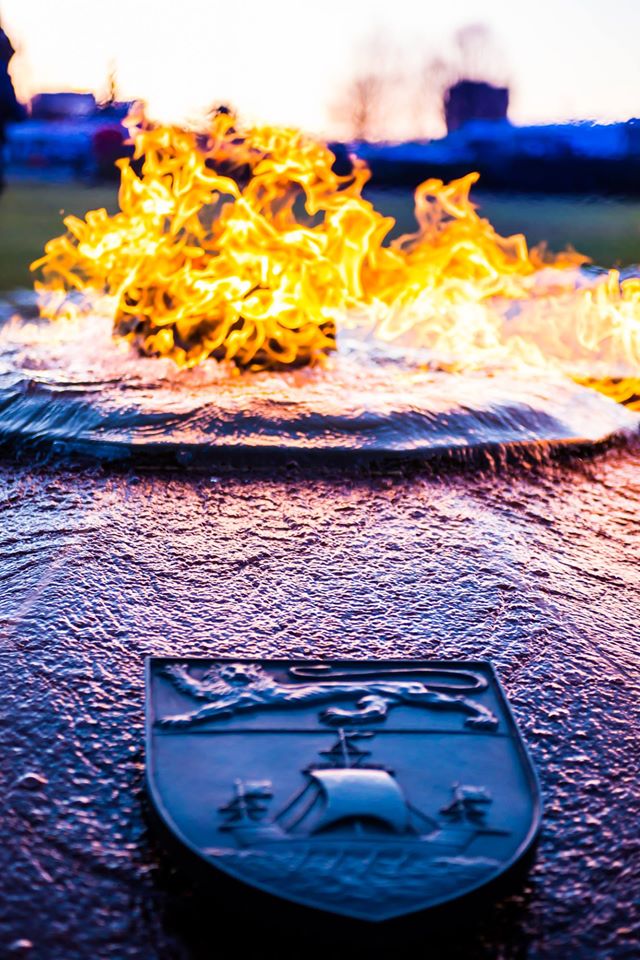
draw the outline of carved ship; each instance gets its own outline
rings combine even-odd
[[[484,835],[503,836],[506,832],[485,827],[485,809],[492,800],[485,788],[454,784],[452,801],[433,818],[410,804],[392,770],[382,765],[365,761],[370,753],[357,747],[353,741],[368,734],[338,730],[338,740],[330,750],[321,752],[327,761],[311,765],[304,772],[308,783],[272,818],[268,818],[268,809],[274,795],[270,781],[236,781],[234,798],[220,810],[224,820],[221,830],[231,833],[238,848],[263,848],[266,844],[308,842],[313,839],[328,843],[397,844],[404,841],[420,845],[425,853],[435,856],[462,855],[476,837]]]

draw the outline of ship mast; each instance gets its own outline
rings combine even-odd
[[[255,823],[263,818],[266,812],[267,805],[273,796],[270,783],[266,781],[250,781],[246,782],[238,778],[234,780],[235,796],[229,803],[219,808],[219,812],[225,815],[227,819],[222,829],[230,829],[243,823]]]
[[[370,738],[373,734],[367,731],[346,731],[341,726],[337,731],[338,739],[329,750],[320,751],[321,756],[327,757],[330,762],[324,765],[329,768],[361,768],[362,762],[371,752],[358,748],[352,741],[356,739]],[[310,774],[315,769],[319,769],[317,764],[307,770]],[[379,768],[380,764],[366,764],[370,768]]]

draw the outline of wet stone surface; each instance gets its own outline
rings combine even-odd
[[[404,477],[157,477],[6,466],[0,470],[1,747],[2,813],[0,955],[9,957],[122,960],[216,956],[216,943],[231,934],[241,956],[254,921],[237,901],[234,914],[206,895],[160,846],[144,796],[143,659],[146,654],[309,657],[488,657],[495,663],[539,772],[547,809],[537,859],[527,880],[486,907],[466,928],[463,915],[446,933],[444,947],[428,936],[428,919],[419,940],[434,957],[629,958],[640,955],[637,766],[638,698],[640,453],[624,449],[586,463],[433,477]],[[253,934],[282,955],[302,956],[313,946],[304,929],[253,929]]]

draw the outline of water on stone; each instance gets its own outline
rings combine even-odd
[[[178,370],[170,359],[142,358],[126,342],[113,340],[109,318],[92,316],[73,324],[38,322],[28,294],[6,309],[0,331],[0,443],[14,450],[40,448],[101,459],[150,464],[208,466],[232,456],[257,463],[271,457],[325,460],[329,457],[429,457],[499,446],[596,442],[638,430],[640,415],[556,372],[513,369],[452,373],[431,368],[420,351],[392,347],[370,339],[345,336],[325,368],[238,374],[235,369],[210,361],[193,370]]]

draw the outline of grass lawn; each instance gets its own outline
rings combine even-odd
[[[117,209],[116,186],[95,187],[71,183],[57,183],[21,182],[8,184],[6,191],[0,197],[0,290],[32,285],[32,275],[28,268],[30,263],[42,254],[44,245],[47,240],[64,232],[62,216],[71,213],[82,216],[87,210],[106,206],[111,212]]]
[[[622,265],[640,262],[640,201],[616,201],[600,198],[488,195],[479,192],[474,196],[483,216],[487,216],[502,234],[524,232],[531,244],[546,239],[552,248],[559,249],[571,244],[603,266]],[[88,186],[71,183],[40,183],[20,182],[10,184],[0,199],[0,291],[30,285],[33,279],[28,269],[29,263],[41,255],[45,242],[63,231],[62,216],[68,213],[83,215],[87,210],[105,206],[113,212],[117,207],[115,186]],[[408,191],[389,191],[371,190],[368,195],[382,212],[394,216],[398,222],[396,233],[414,230],[412,194]]]
[[[569,245],[590,257],[595,263],[605,267],[640,263],[640,200],[616,200],[596,197],[493,194],[476,191],[471,193],[481,215],[489,219],[500,234],[524,233],[531,246],[545,240],[552,250],[561,250]],[[367,195],[381,211],[396,218],[398,226],[393,233],[408,232],[416,228],[413,213],[413,199],[409,191],[392,191],[370,190]]]

